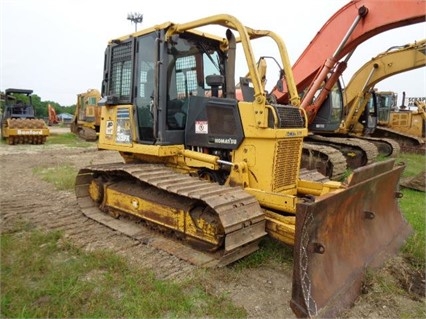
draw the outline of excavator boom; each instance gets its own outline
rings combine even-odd
[[[384,143],[362,140],[355,138],[347,139],[339,137],[327,137],[321,136],[315,132],[329,133],[335,131],[340,125],[344,103],[339,78],[346,68],[347,64],[355,49],[365,41],[385,31],[404,26],[424,22],[426,14],[426,1],[378,0],[354,0],[345,5],[332,16],[324,25],[310,43],[293,66],[294,81],[298,91],[302,98],[300,106],[306,111],[311,134],[305,140],[303,151],[303,167],[310,169],[317,167],[320,172],[333,179],[339,180],[343,176],[346,169],[353,169],[374,162],[379,154],[386,156],[396,156],[399,151],[398,144],[390,139]],[[290,95],[285,86],[286,79],[282,78],[271,92],[272,99],[280,103],[287,103]],[[330,115],[333,122],[327,122]],[[346,158],[346,167],[344,162],[340,158]],[[322,110],[327,107],[326,111]]]
[[[360,68],[352,77],[344,91],[345,105],[347,112],[339,132],[344,133],[361,133],[354,130],[371,96],[370,92],[376,84],[385,79],[394,75],[422,67],[426,66],[426,40],[422,39],[413,43],[401,46],[397,46],[393,47],[371,59]]]
[[[358,45],[380,33],[396,28],[423,22],[425,22],[426,10],[426,1],[422,0],[414,1],[386,0],[353,0],[336,12],[323,26],[300,56],[293,66],[293,73],[298,92],[302,92],[309,87],[323,67],[325,62],[331,57],[334,64],[356,49]],[[282,90],[275,89],[272,93],[276,97],[279,102],[285,101],[288,93],[285,89],[285,85],[281,85]]]

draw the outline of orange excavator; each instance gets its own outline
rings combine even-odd
[[[48,104],[48,124],[49,126],[54,125],[59,123],[59,121],[55,108]]]
[[[356,48],[365,41],[383,32],[396,28],[414,24],[424,22],[426,14],[426,0],[414,1],[358,0],[353,0],[336,12],[324,25],[316,35],[292,67],[297,90],[302,96],[301,107],[306,110],[309,124],[313,122],[321,108],[328,103],[334,104],[333,108],[338,108],[342,109],[344,105],[343,92],[339,82],[339,78],[346,68],[348,61]],[[339,179],[345,172],[347,168],[353,169],[373,162],[379,153],[377,147],[372,143],[354,138],[326,138],[318,134],[310,134],[305,140],[303,151],[302,166],[308,168],[317,167],[328,176],[333,179]],[[293,102],[291,96],[287,90],[284,76],[271,91],[270,99],[278,103],[284,103]],[[346,159],[346,166],[341,164],[342,154]]]

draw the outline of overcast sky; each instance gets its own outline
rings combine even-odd
[[[180,23],[186,22],[214,14],[225,13],[233,15],[246,25],[256,29],[267,29],[277,32],[285,41],[292,65],[325,22],[349,0],[307,0],[287,1],[265,0],[258,2],[238,0],[164,0],[160,1],[124,0],[115,1],[111,0],[98,1],[84,0],[0,0],[1,24],[0,91],[9,88],[26,88],[31,89],[44,100],[54,101],[64,106],[76,104],[76,95],[91,88],[100,89],[102,77],[103,55],[107,44],[110,39],[133,32],[136,26],[126,18],[129,12],[143,13],[143,22],[138,29],[169,21]],[[345,83],[349,81],[351,75],[369,59],[395,45],[402,45],[426,38],[425,22],[388,31],[365,42],[357,48],[344,75]],[[402,91],[406,91],[407,96],[417,97],[426,96],[426,72],[425,67],[384,80],[378,84],[379,89],[396,91],[402,97]]]

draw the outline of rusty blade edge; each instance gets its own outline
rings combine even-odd
[[[377,175],[362,174],[368,179],[362,181],[358,178],[358,183],[335,196],[328,196],[313,203],[298,205],[296,224],[296,236],[294,256],[292,299],[290,304],[297,317],[334,317],[344,310],[350,307],[359,294],[366,267],[378,267],[390,256],[396,253],[412,230],[410,225],[406,222],[401,213],[396,199],[392,201],[388,198],[394,196],[404,166],[397,166],[386,172],[386,169]],[[377,210],[377,217],[375,221],[370,222],[359,218],[365,205]],[[326,242],[324,254],[312,251],[313,242],[319,239]],[[384,202],[385,207],[381,208]]]

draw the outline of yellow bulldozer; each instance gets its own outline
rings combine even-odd
[[[275,32],[247,27],[232,15],[220,14],[181,24],[168,22],[111,40],[106,48],[101,99],[98,104],[102,105],[98,145],[99,150],[115,150],[121,154],[123,162],[84,167],[77,175],[75,189],[80,208],[86,216],[139,240],[144,240],[137,231],[145,224],[158,230],[158,236],[166,236],[179,246],[171,252],[194,264],[213,267],[226,266],[256,251],[261,240],[267,235],[294,248],[294,270],[291,307],[298,317],[335,316],[348,307],[359,294],[366,266],[378,266],[390,255],[395,254],[412,230],[402,215],[398,203],[401,195],[397,186],[404,166],[390,159],[356,169],[344,183],[332,181],[317,172],[301,169],[301,157],[304,138],[308,135],[306,112],[301,108],[285,44]],[[264,65],[269,60],[280,67],[279,77],[285,77],[291,102],[288,106],[272,102],[264,88]],[[254,44],[268,41],[275,44],[278,56],[255,56]],[[235,97],[237,64],[244,64],[244,73],[240,80],[245,96],[243,102]],[[140,223],[130,227],[127,221],[137,219]],[[159,245],[159,249],[167,249],[166,245]]]
[[[90,89],[85,92],[77,95],[77,102],[74,116],[73,121],[70,126],[71,132],[75,134],[81,138],[87,141],[96,141],[98,137],[99,130],[100,124],[100,117],[101,109],[97,104],[101,96],[100,92],[96,89]]]
[[[32,103],[32,96],[33,90],[25,89],[18,89],[10,88],[5,90],[5,103],[2,114],[1,121],[1,135],[3,140],[9,145],[18,144],[44,144],[49,136],[49,129],[44,120],[36,118],[35,109]]]

